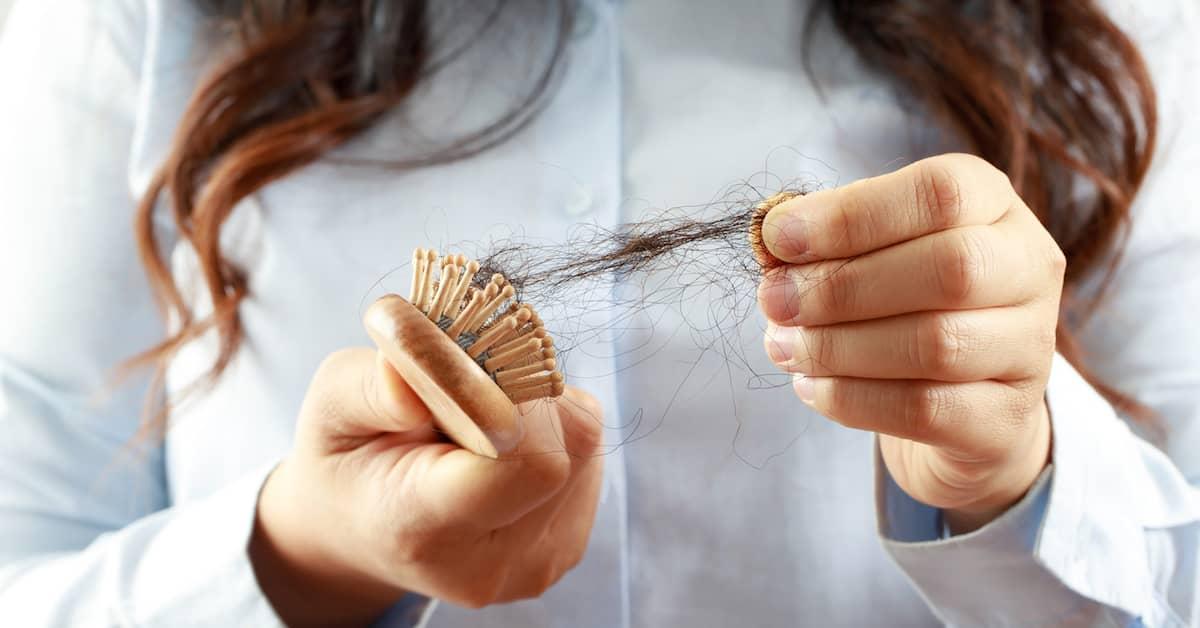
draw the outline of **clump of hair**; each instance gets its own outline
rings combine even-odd
[[[584,282],[599,280],[622,280],[641,272],[655,271],[679,265],[697,265],[716,266],[719,273],[709,276],[714,279],[735,274],[757,276],[784,263],[768,252],[762,238],[762,225],[767,213],[782,202],[803,194],[806,190],[790,188],[765,197],[753,189],[734,194],[718,205],[716,217],[695,217],[682,208],[665,210],[644,221],[624,224],[612,230],[593,225],[581,226],[565,243],[546,246],[527,242],[507,241],[494,243],[480,261],[479,278],[502,273],[525,301],[542,302],[559,298],[566,289]]]

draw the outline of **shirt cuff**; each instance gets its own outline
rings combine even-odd
[[[1067,617],[1077,612],[1081,601],[1064,590],[1034,559],[1038,533],[1050,497],[1053,468],[1045,469],[1021,501],[990,523],[971,533],[950,537],[944,536],[941,512],[910,497],[894,482],[877,452],[876,459],[878,522],[884,548],[904,572],[938,618],[952,626],[997,625],[1057,625],[1047,617]]]
[[[138,626],[201,626],[224,625],[235,616],[239,625],[269,627],[283,625],[258,583],[248,550],[256,516],[259,493],[268,475],[275,468],[273,464],[250,473],[206,500],[183,507],[159,533],[147,550],[133,579],[132,613]],[[372,625],[379,628],[422,628],[437,605],[426,597],[410,592]]]
[[[1180,625],[1157,587],[1156,560],[1149,554],[1147,532],[1179,527],[1200,520],[1200,504],[1192,487],[1165,453],[1136,436],[1106,401],[1060,356],[1055,357],[1047,397],[1054,433],[1053,458],[1056,466],[1049,500],[1035,550],[1036,560],[1070,589],[1110,607],[1117,608],[1151,626]]]
[[[1136,618],[1149,625],[1170,625],[1170,611],[1156,593],[1146,548],[1146,527],[1180,525],[1195,516],[1195,498],[1186,482],[1163,453],[1134,436],[1111,408],[1062,358],[1056,355],[1047,394],[1053,431],[1053,465],[1042,473],[1025,497],[1001,516],[973,533],[944,538],[940,511],[915,501],[899,488],[876,453],[876,491],[879,531],[886,549],[941,620],[952,625],[1084,625],[1115,620],[1122,625]]]
[[[224,625],[236,616],[239,624],[268,627],[283,625],[259,585],[247,551],[255,520],[259,491],[273,467],[273,463],[248,474],[206,499],[158,513],[125,530],[127,550],[141,545],[142,552],[130,551],[129,556],[140,554],[140,558],[118,567],[129,572],[117,580],[127,583],[126,608],[134,625],[163,627]]]

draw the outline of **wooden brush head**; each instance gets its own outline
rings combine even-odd
[[[515,301],[515,290],[498,274],[479,286],[472,283],[480,265],[460,255],[439,258],[434,251],[419,249],[414,254],[412,291],[408,301],[396,295],[385,296],[371,306],[364,317],[365,327],[386,358],[430,409],[437,426],[462,447],[491,458],[514,446],[519,436],[516,403],[562,395],[564,389],[563,376],[558,372],[553,342],[533,308]]]

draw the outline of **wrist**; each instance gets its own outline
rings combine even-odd
[[[292,479],[293,468],[286,459],[269,476],[260,493],[254,529],[249,546],[249,554],[261,589],[285,624],[290,626],[363,625],[371,623],[403,596],[405,591],[372,578],[339,557],[335,545],[329,545],[337,530],[322,524],[322,513],[299,512],[297,508],[313,504],[313,498],[292,489],[296,484]]]
[[[1028,439],[1012,452],[996,472],[990,484],[995,488],[985,492],[985,496],[976,502],[959,507],[943,509],[943,517],[951,533],[956,535],[970,532],[980,528],[994,520],[1023,498],[1030,488],[1050,462],[1052,433],[1047,407],[1044,401],[1035,412],[1034,427]]]

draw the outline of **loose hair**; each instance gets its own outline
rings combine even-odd
[[[440,43],[432,24],[434,7],[446,11],[451,21],[468,14],[482,15],[485,29],[512,8],[555,13],[553,44],[533,83],[511,110],[497,112],[493,122],[428,153],[395,161],[394,168],[415,168],[464,158],[504,142],[532,119],[551,90],[573,23],[573,0],[437,4],[423,0],[194,0],[195,4],[230,34],[231,51],[197,88],[183,114],[167,156],[138,206],[135,225],[140,254],[159,304],[176,324],[169,337],[130,362],[155,367],[150,425],[164,428],[168,409],[161,397],[165,366],[181,345],[215,328],[219,351],[206,379],[213,382],[231,361],[244,336],[237,308],[248,292],[246,275],[221,250],[220,237],[227,219],[241,199],[317,160],[369,128],[435,76]],[[1108,284],[1127,235],[1131,204],[1149,166],[1155,142],[1156,104],[1149,73],[1135,45],[1092,0],[991,0],[967,3],[954,0],[817,0],[805,30],[810,36],[819,20],[829,19],[864,61],[920,103],[937,122],[963,140],[971,150],[1007,173],[1016,189],[1055,238],[1068,259],[1064,308],[1094,309],[1099,295],[1075,304],[1071,298],[1083,278],[1101,272],[1101,286]],[[639,269],[683,242],[726,237],[749,228],[755,211],[752,203],[718,223],[638,225],[639,240],[606,251],[593,267],[609,271]],[[169,212],[179,236],[195,249],[213,312],[199,319],[183,298],[166,264],[152,225],[157,211]],[[1134,413],[1138,404],[1091,374],[1065,323],[1059,327],[1059,349],[1111,402]]]

